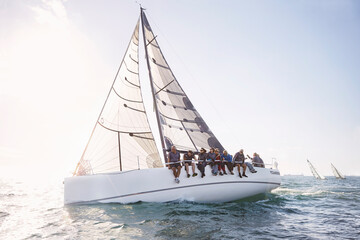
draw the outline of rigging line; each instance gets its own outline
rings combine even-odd
[[[172,83],[173,83],[175,79],[171,81],[162,88],[158,90],[155,94],[156,95],[161,91],[171,84]]]
[[[153,38],[150,42],[148,39],[148,44],[147,42],[146,47],[150,44],[155,40],[157,36],[153,37]]]
[[[136,103],[143,103],[143,101],[140,101],[127,99],[121,96],[120,95],[116,90],[114,87],[112,88],[116,95],[120,98],[126,101]]]
[[[97,123],[98,122],[106,104],[108,99],[111,92],[111,89],[110,90],[108,94],[101,110],[97,120],[95,124],[89,139],[81,157],[80,160],[80,162],[82,158],[83,158],[86,151],[89,143],[92,137],[96,127]],[[126,54],[125,54],[118,69],[111,87],[112,89],[114,85],[118,75],[123,62],[125,62],[124,61]],[[136,30],[139,30],[139,25],[140,19],[138,19],[137,23],[132,35],[134,36],[136,32]],[[132,41],[132,38],[131,38],[128,44],[127,50],[127,52]],[[79,166],[79,164],[78,163],[75,169],[74,174],[75,175]]]

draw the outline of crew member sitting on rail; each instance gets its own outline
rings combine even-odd
[[[240,150],[240,151],[235,154],[233,159],[235,167],[236,166],[237,166],[239,174],[239,177],[242,178],[242,176],[247,177],[245,173],[246,170],[245,157],[243,153],[243,149]],[[240,171],[240,167],[243,167],[243,174],[241,175]]]
[[[228,175],[227,174],[225,170],[225,166],[223,162],[222,161],[221,156],[219,152],[219,150],[217,147],[215,150],[215,161],[218,165],[218,170],[220,175],[222,176],[224,174]]]
[[[180,153],[177,151],[175,146],[172,146],[171,148],[171,152],[169,152],[168,157],[168,168],[171,169],[172,169],[174,177],[175,177],[175,182],[178,183],[180,182],[179,177],[181,171],[180,158]]]
[[[218,171],[218,167],[215,161],[216,153],[215,155],[214,148],[210,148],[210,150],[208,154],[207,155],[207,161],[210,162],[210,165],[212,169],[212,173],[215,177],[216,176]]]
[[[258,167],[265,168],[265,165],[263,161],[260,157],[259,154],[255,153],[254,152],[253,157],[252,159],[249,155],[247,155],[252,161],[253,166]]]
[[[221,158],[223,162],[224,165],[225,163],[227,167],[230,172],[231,175],[234,175],[233,170],[232,156],[225,150],[224,149],[222,156],[221,154]]]
[[[183,156],[183,160],[185,168],[187,175],[188,179],[190,177],[189,170],[189,166],[192,166],[192,170],[193,174],[192,175],[193,177],[197,176],[197,173],[195,171],[195,165],[193,161],[194,160],[196,160],[196,158],[192,151],[190,150],[189,149],[188,153],[184,154]]]
[[[206,164],[207,155],[206,151],[203,147],[202,149],[201,147],[200,152],[198,155],[198,160],[197,167],[201,173],[201,174],[202,179],[205,175],[205,169],[207,162]]]

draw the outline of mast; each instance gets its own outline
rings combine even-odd
[[[155,96],[155,92],[153,82],[152,75],[150,69],[150,64],[149,60],[148,55],[146,40],[144,26],[143,14],[144,7],[143,9],[140,5],[141,15],[141,21],[142,25],[143,39],[145,51],[145,59],[146,57],[147,66],[149,74],[150,83],[152,92],[154,107],[155,109],[158,126],[160,137],[164,158],[164,162],[166,162],[166,152],[164,140],[164,137],[162,129],[160,122],[160,118],[156,100]]]

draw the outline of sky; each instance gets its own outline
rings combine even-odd
[[[346,175],[360,175],[360,50],[360,3],[356,1],[312,1],[258,0],[254,1],[186,0],[180,1],[144,0],[139,1],[146,10],[149,21],[165,56],[175,75],[194,105],[218,139],[229,152],[234,153],[242,147],[248,155],[257,152],[269,164],[275,157],[282,174],[311,174],[306,162],[309,158],[322,175],[331,175],[330,162]],[[34,0],[0,0],[0,174],[9,176],[18,175],[40,178],[52,176],[65,177],[71,175],[83,151],[123,56],[139,15],[139,5],[134,1]],[[156,129],[145,62],[141,62],[140,74],[144,97],[152,128]],[[144,59],[143,49],[140,49],[140,59]],[[157,130],[153,133],[158,140]]]

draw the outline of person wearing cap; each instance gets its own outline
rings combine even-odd
[[[241,177],[242,179],[242,176],[247,177],[247,175],[245,173],[246,169],[245,158],[243,151],[243,149],[242,149],[234,155],[233,161],[235,166],[237,166],[240,179]],[[243,173],[241,176],[240,168],[241,166],[243,169]]]
[[[195,165],[193,160],[196,160],[196,158],[191,150],[188,151],[188,152],[183,155],[183,161],[187,175],[188,179],[190,176],[189,172],[189,168],[190,164],[192,166],[192,170],[193,174],[192,175],[193,177],[197,176],[197,173],[195,171]]]
[[[198,160],[197,167],[198,169],[201,173],[201,177],[202,179],[205,175],[205,171],[207,156],[206,150],[203,147],[202,149],[201,147],[200,152],[198,155]]]
[[[179,177],[181,171],[180,158],[180,154],[177,150],[175,146],[173,146],[172,145],[171,150],[168,155],[168,168],[172,170],[175,178],[175,182],[178,183],[180,182]]]
[[[224,165],[225,164],[230,172],[231,175],[234,175],[233,170],[232,156],[225,150],[224,149],[222,156],[221,154],[221,158]]]

